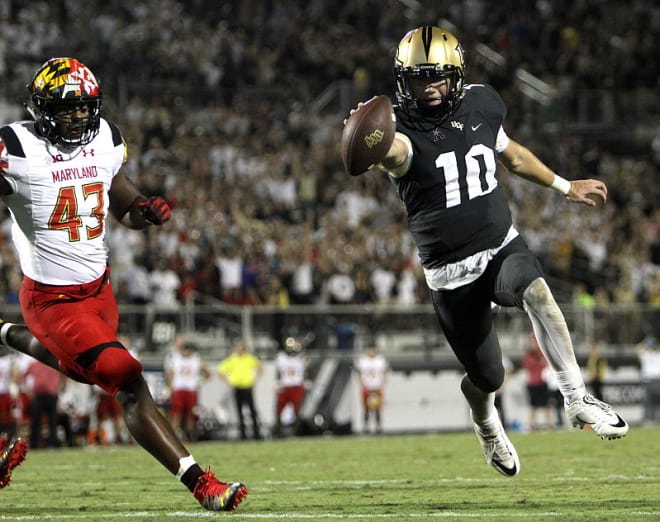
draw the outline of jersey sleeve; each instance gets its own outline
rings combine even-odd
[[[502,126],[500,126],[496,139],[495,148],[496,152],[499,153],[503,152],[509,145],[510,139],[504,130]]]

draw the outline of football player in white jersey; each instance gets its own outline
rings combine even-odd
[[[197,350],[195,344],[181,335],[177,335],[174,342],[174,349],[164,360],[165,381],[170,391],[170,420],[175,430],[180,430],[179,433],[182,438],[192,441],[197,439],[196,423],[198,418],[198,412],[199,390],[201,383],[210,377],[210,371]]]
[[[227,511],[234,510],[248,491],[242,483],[220,483],[209,469],[204,472],[178,438],[169,423],[156,407],[142,374],[142,367],[117,337],[118,311],[110,280],[107,249],[105,244],[106,220],[109,214],[124,225],[135,229],[164,224],[170,217],[170,208],[162,197],[145,197],[120,170],[127,157],[126,144],[117,126],[101,117],[102,93],[91,70],[75,58],[50,58],[39,68],[28,86],[29,96],[26,106],[33,120],[15,122],[0,128],[0,195],[10,210],[13,222],[12,233],[24,278],[20,291],[21,311],[27,326],[5,323],[0,326],[0,342],[37,357],[75,379],[97,385],[116,398],[122,407],[125,422],[133,438],[188,487],[198,501],[208,510]]]
[[[273,432],[274,436],[283,436],[282,414],[287,406],[291,407],[293,414],[292,433],[296,434],[299,421],[299,416],[305,396],[305,384],[307,364],[307,360],[303,353],[302,344],[299,340],[289,336],[285,341],[284,351],[280,351],[276,356],[275,363],[277,382],[275,421]]]
[[[387,381],[389,370],[389,365],[386,359],[382,354],[378,353],[376,346],[372,344],[366,348],[365,353],[360,356],[355,362],[354,366],[359,375],[364,418],[364,425],[363,432],[368,432],[370,418],[373,417],[375,424],[376,433],[382,433],[382,422],[381,415],[384,397],[384,391]]]

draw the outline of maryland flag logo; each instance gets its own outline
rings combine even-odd
[[[32,83],[33,92],[38,93],[45,99],[51,99],[64,100],[70,97],[74,98],[99,96],[100,90],[96,79],[92,72],[83,64],[76,59],[68,58],[52,58],[44,64],[36,74]]]

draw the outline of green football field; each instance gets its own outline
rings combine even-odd
[[[15,470],[12,484],[0,492],[0,521],[183,521],[205,519],[314,521],[333,520],[368,521],[505,520],[595,520],[601,521],[660,520],[660,427],[649,428],[635,427],[624,440],[600,441],[593,432],[569,431],[510,434],[521,459],[522,473],[513,479],[503,477],[486,465],[476,438],[472,433],[432,434],[372,437],[362,436],[304,438],[255,442],[215,442],[190,445],[200,465],[211,465],[221,480],[240,480],[247,484],[250,494],[235,513],[208,513],[200,507],[186,489],[139,447],[67,449],[32,451],[23,465]]]

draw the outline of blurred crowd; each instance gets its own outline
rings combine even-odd
[[[30,75],[48,56],[73,55],[93,69],[104,91],[104,115],[119,125],[130,147],[125,171],[148,194],[164,194],[174,209],[172,221],[157,231],[137,232],[114,226],[108,236],[114,281],[120,302],[174,304],[190,299],[284,306],[299,303],[424,303],[428,300],[415,249],[408,233],[403,208],[384,175],[373,173],[352,179],[343,172],[337,142],[346,108],[320,104],[337,80],[350,81],[352,102],[381,93],[394,94],[392,66],[394,48],[405,31],[424,23],[451,24],[467,51],[467,81],[487,81],[497,87],[510,108],[506,132],[527,145],[556,170],[569,179],[588,177],[603,179],[609,186],[608,204],[599,211],[568,203],[556,193],[501,174],[500,180],[511,193],[515,222],[566,299],[576,287],[599,303],[660,303],[660,213],[658,209],[660,138],[628,144],[628,128],[621,128],[617,148],[595,138],[564,133],[548,134],[530,125],[524,111],[528,105],[512,79],[519,66],[553,86],[559,94],[584,89],[603,89],[623,94],[616,100],[649,99],[657,106],[658,10],[651,2],[578,1],[488,2],[478,0],[418,2],[371,0],[274,0],[270,1],[146,0],[128,3],[117,0],[13,1],[1,3],[0,73],[0,121],[23,119],[21,104]],[[8,239],[9,221],[6,214],[0,223],[0,298],[15,303],[20,276]],[[505,60],[499,67],[484,63],[472,50],[484,44]]]

